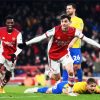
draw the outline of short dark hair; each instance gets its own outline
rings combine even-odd
[[[76,8],[76,4],[72,3],[68,3],[70,4],[67,4],[67,6],[71,5],[75,10]]]
[[[90,77],[87,81],[87,84],[96,83],[97,83],[95,79],[91,78]]]
[[[10,19],[14,19],[14,16],[9,14],[9,16],[8,14],[5,18],[5,20]]]
[[[66,14],[61,14],[60,16],[60,20],[63,20],[61,19],[67,18],[70,22],[71,17]]]

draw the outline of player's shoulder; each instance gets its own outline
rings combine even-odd
[[[58,25],[54,27],[56,32],[60,30],[61,29],[61,25]]]
[[[76,28],[75,28],[71,26],[69,26],[68,29],[69,32],[73,32],[74,31],[75,33]]]
[[[14,31],[17,33],[22,33],[20,31],[15,28],[14,27]]]
[[[5,30],[7,28],[5,27],[0,27],[0,30]]]
[[[84,81],[80,82],[76,82],[75,85],[80,85],[78,84],[82,85],[84,85],[88,84]]]
[[[83,19],[77,16],[75,16],[75,19],[78,21],[83,22]]]
[[[60,29],[61,27],[61,25],[58,25],[53,28],[57,29]]]

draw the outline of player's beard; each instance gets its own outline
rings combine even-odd
[[[73,14],[73,12],[71,12],[67,13],[68,16],[72,16]]]

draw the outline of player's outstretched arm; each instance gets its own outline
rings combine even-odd
[[[27,45],[31,45],[32,44],[37,43],[45,39],[46,39],[46,35],[44,34],[40,36],[38,36],[26,42],[18,44],[18,47],[21,49],[25,48]]]
[[[55,28],[53,28],[47,31],[47,32],[40,36],[38,36],[24,43],[19,44],[18,46],[21,50],[22,49],[28,45],[32,44],[37,43],[47,38],[52,37],[55,33]]]
[[[37,43],[45,39],[46,39],[46,35],[44,33],[43,35],[36,37],[26,42],[26,45],[31,45],[29,44]]]
[[[89,44],[90,44],[99,48],[100,48],[100,44],[89,38],[85,36],[84,35],[80,30],[76,30],[75,35],[76,36],[81,39],[83,40]]]
[[[99,48],[100,48],[100,44],[89,38],[85,36],[83,36],[82,40],[83,40],[89,44],[90,44]]]

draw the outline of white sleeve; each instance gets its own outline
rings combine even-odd
[[[81,37],[82,39],[84,35],[83,35],[81,30],[76,29],[75,34],[75,36],[81,39]]]
[[[90,44],[99,48],[100,48],[100,44],[89,38],[85,36],[82,38],[82,39],[86,42]]]
[[[99,48],[100,48],[100,44],[99,44],[93,40],[85,36],[84,36],[82,32],[78,30],[76,30],[75,35],[76,36],[81,39],[88,43],[89,44],[90,44]]]
[[[22,43],[22,36],[21,32],[20,32],[17,37],[17,44]]]
[[[34,44],[32,43],[37,43],[49,37],[53,36],[55,32],[55,28],[52,29],[47,31],[47,32],[40,36],[38,36],[26,42],[27,45]]]
[[[48,38],[54,35],[55,33],[55,27],[53,28],[50,30],[49,30],[45,33],[47,38]]]
[[[44,34],[40,36],[38,36],[26,42],[26,45],[31,45],[29,44],[37,43],[45,39],[46,39],[46,35]]]
[[[22,36],[21,32],[20,32],[17,37],[17,44],[18,45],[20,43],[22,43]],[[14,54],[17,56],[22,50],[23,49],[21,49],[17,46],[17,50],[16,51]]]

